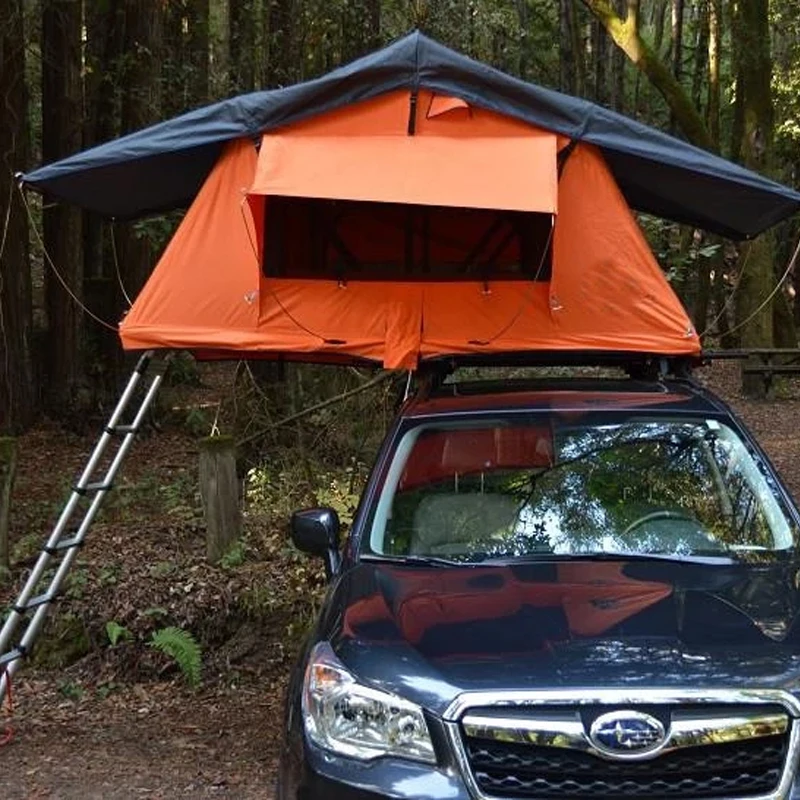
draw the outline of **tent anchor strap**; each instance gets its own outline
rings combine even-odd
[[[40,553],[34,567],[10,610],[0,633],[0,698],[5,697],[12,677],[32,650],[50,607],[59,596],[64,581],[83,543],[87,533],[124,460],[161,384],[168,360],[164,359],[152,367],[153,351],[148,351],[141,356],[86,465]],[[134,409],[132,422],[124,423],[122,418],[129,415]]]
[[[416,123],[418,99],[418,90],[416,88],[411,92],[409,104],[409,114],[407,132],[409,136],[414,136],[416,132]]]

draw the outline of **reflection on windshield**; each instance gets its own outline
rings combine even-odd
[[[522,425],[500,420],[477,427],[473,425],[425,426],[409,431],[398,447],[374,517],[370,545],[372,552],[389,555],[441,556],[467,560],[531,556],[604,554],[703,555],[758,559],[758,555],[793,547],[793,531],[771,485],[735,432],[714,420],[652,419],[605,424]]]

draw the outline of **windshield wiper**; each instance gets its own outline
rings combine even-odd
[[[453,566],[462,566],[473,565],[478,562],[466,560],[454,560],[435,556],[415,555],[380,555],[372,553],[365,553],[360,556],[361,561],[377,562],[386,564],[416,566],[436,566],[440,567]]]
[[[543,561],[551,562],[588,561],[604,562],[613,561],[638,561],[642,562],[663,561],[677,563],[716,565],[729,565],[737,563],[737,560],[727,555],[709,555],[689,554],[685,555],[654,553],[609,552],[591,553],[532,553],[528,555],[488,557],[476,563],[506,565],[511,566],[522,563],[533,563]]]

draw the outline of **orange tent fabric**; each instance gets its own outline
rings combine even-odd
[[[246,202],[246,192],[252,182],[257,155],[251,142],[239,141],[230,144],[202,188],[197,201],[191,206],[154,270],[119,327],[123,343],[127,349],[170,348],[230,348],[239,349],[259,346],[259,295],[261,280],[253,220]]]
[[[434,135],[408,136],[404,131],[392,136],[314,136],[268,135],[263,137],[255,180],[251,189],[252,194],[375,201],[457,207],[501,209],[555,213],[557,200],[556,159],[556,136],[532,130],[528,136],[501,138],[456,138]],[[492,166],[476,179],[476,172],[487,159]]]
[[[523,123],[423,91],[413,105],[408,91],[398,91],[295,124],[263,138],[259,155],[249,139],[233,143],[226,148],[119,330],[126,349],[176,348],[315,360],[369,359],[390,368],[413,368],[423,359],[454,354],[593,350],[678,355],[699,353],[699,341],[683,308],[665,279],[598,149],[579,143],[557,171],[557,154],[568,142]]]

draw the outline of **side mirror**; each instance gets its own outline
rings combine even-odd
[[[329,578],[338,569],[340,560],[339,547],[340,521],[335,510],[328,507],[301,510],[294,513],[291,518],[290,527],[292,541],[298,549],[309,554],[323,557],[325,561],[326,573]]]

